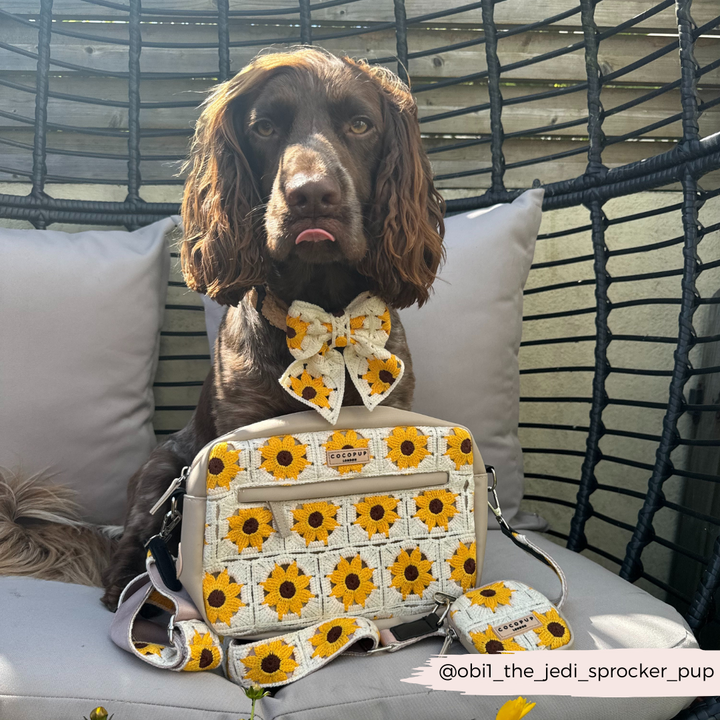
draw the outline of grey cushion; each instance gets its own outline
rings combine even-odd
[[[25,720],[47,717],[56,720],[78,720],[99,702],[120,720],[182,720],[186,718],[233,720],[249,717],[249,704],[240,688],[221,677],[204,673],[173,673],[152,668],[114,646],[108,638],[109,615],[99,603],[100,590],[25,578],[0,578],[0,719]],[[262,701],[259,716],[263,720],[419,720],[445,718],[489,720],[509,697],[471,697],[400,682],[441,648],[439,641],[430,640],[394,654],[366,658],[342,657],[316,673],[284,688]],[[554,545],[545,538],[529,533],[530,538],[552,553],[566,572],[571,593],[564,610],[575,631],[575,649],[630,647],[643,648],[697,647],[691,632],[674,609],[581,556]],[[596,699],[540,697],[531,720],[670,720],[691,700],[678,698]],[[500,533],[489,533],[483,581],[518,578],[553,598],[557,592],[557,581],[551,572],[516,548]],[[43,642],[39,628],[49,629]],[[459,653],[463,649],[456,645],[451,652]]]
[[[30,474],[48,471],[54,481],[78,491],[84,519],[99,523],[120,523],[123,519],[127,481],[146,460],[156,443],[152,423],[154,404],[152,386],[157,361],[171,255],[163,237],[178,221],[169,217],[134,232],[90,230],[74,233],[46,230],[0,229],[0,466]]]

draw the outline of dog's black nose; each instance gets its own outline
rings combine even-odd
[[[301,175],[286,185],[286,202],[293,212],[302,217],[320,216],[333,211],[340,204],[342,199],[340,187],[336,180],[329,175],[323,175],[319,177],[308,178]]]

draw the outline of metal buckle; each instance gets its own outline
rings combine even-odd
[[[172,531],[178,524],[181,521],[182,517],[181,513],[177,509],[177,497],[173,496],[171,499],[171,507],[164,517],[161,529],[159,535],[165,541],[169,538]]]
[[[160,508],[185,481],[189,474],[190,466],[186,466],[182,468],[180,476],[174,479],[170,485],[150,510],[150,514],[154,515]]]
[[[444,642],[439,654],[444,656],[454,640],[458,637],[456,632],[450,626],[446,630],[446,634]]]
[[[434,595],[435,605],[432,612],[436,613],[439,608],[444,605],[445,607],[443,612],[439,619],[439,625],[442,625],[448,615],[451,604],[457,599],[450,595],[440,592],[436,592]]]
[[[488,492],[491,493],[493,502],[488,499],[488,506],[495,516],[496,519],[501,526],[511,532],[511,528],[503,517],[496,488],[497,488],[497,476],[494,466],[486,465],[486,472],[492,475],[492,485],[488,487]]]

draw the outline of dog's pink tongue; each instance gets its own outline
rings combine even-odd
[[[298,234],[296,238],[296,244],[299,244],[303,242],[320,242],[324,240],[329,240],[333,243],[335,240],[334,236],[326,231],[318,228],[310,228]]]

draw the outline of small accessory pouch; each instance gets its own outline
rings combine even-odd
[[[510,651],[569,649],[573,643],[573,634],[569,624],[560,611],[567,597],[567,583],[563,570],[552,557],[522,534],[512,529],[503,517],[496,493],[497,482],[494,469],[489,467],[493,477],[493,485],[488,489],[494,502],[487,503],[495,516],[502,532],[518,547],[551,569],[556,574],[562,590],[559,599],[554,603],[541,593],[522,582],[511,580],[500,580],[468,591],[452,603],[449,610],[450,639],[454,634],[469,653],[494,654]]]
[[[573,644],[573,634],[569,624],[554,604],[538,591],[521,582],[509,580],[501,580],[467,592],[453,603],[449,615],[449,624],[466,650],[471,653],[494,654],[509,651],[568,649]]]

